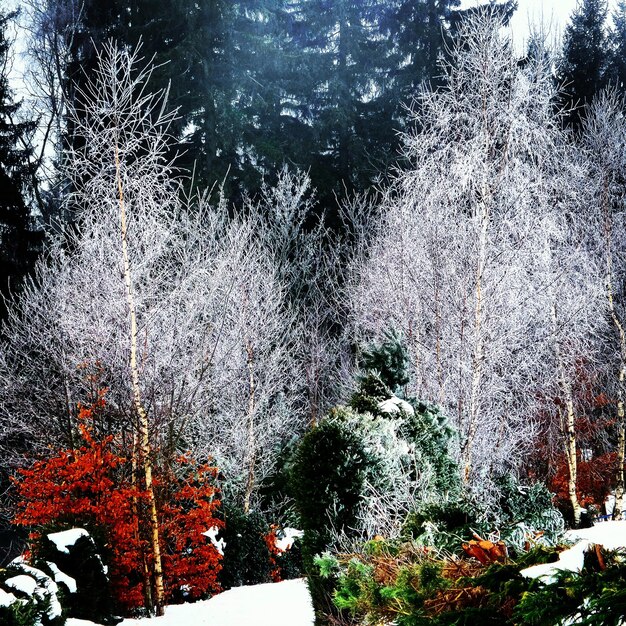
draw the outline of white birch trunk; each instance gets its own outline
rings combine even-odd
[[[126,212],[124,193],[121,174],[118,146],[115,145],[115,160],[120,216],[120,229],[122,249],[124,279],[130,324],[130,362],[131,384],[133,399],[133,406],[138,418],[139,444],[145,480],[145,487],[148,497],[151,532],[151,547],[154,572],[154,606],[157,616],[162,616],[164,612],[164,593],[163,574],[160,549],[159,526],[153,483],[148,417],[142,402],[139,377],[139,370],[137,356],[137,320],[135,303],[133,293],[131,268],[128,250]],[[149,599],[150,595],[147,589],[146,598]]]

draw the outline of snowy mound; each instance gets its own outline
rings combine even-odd
[[[85,529],[79,528],[73,528],[68,530],[49,534],[47,536],[49,540],[53,542],[58,550],[69,555],[69,548],[75,545],[79,538],[84,537],[89,537],[89,533]]]
[[[590,528],[571,530],[564,534],[566,540],[577,542],[573,547],[560,553],[558,562],[536,565],[522,570],[521,574],[528,578],[541,578],[547,583],[553,582],[555,574],[559,571],[565,571],[578,572],[582,571],[584,560],[584,553],[594,544],[601,544],[604,548],[612,550],[626,547],[626,521],[611,521],[597,524]]]
[[[205,601],[187,604],[168,606],[163,617],[157,618],[126,619],[118,626],[313,626],[314,614],[308,589],[303,579],[234,588]],[[65,626],[95,626],[92,622],[70,618]]]

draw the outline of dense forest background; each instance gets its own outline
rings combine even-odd
[[[244,2],[131,1],[102,3],[88,0],[29,1],[21,4],[20,24],[27,29],[26,87],[32,97],[16,102],[6,76],[12,52],[7,30],[18,14],[5,14],[2,19],[2,55],[5,60],[0,97],[2,108],[2,294],[18,291],[21,278],[31,270],[46,233],[55,220],[69,221],[73,217],[60,214],[60,197],[68,190],[60,172],[65,151],[77,141],[66,113],[96,62],[96,50],[109,38],[135,49],[140,44],[142,57],[156,64],[150,83],[152,90],[167,89],[169,105],[177,110],[171,160],[189,174],[188,188],[224,188],[228,200],[241,206],[243,197],[258,194],[263,184],[274,184],[283,165],[309,173],[316,200],[310,211],[322,215],[332,229],[341,229],[338,206],[342,199],[374,188],[401,164],[399,134],[407,129],[409,111],[422,84],[437,85],[441,73],[437,64],[467,11],[458,9],[458,0],[393,0],[377,2],[267,0]],[[567,121],[577,127],[584,106],[606,85],[622,86],[625,78],[626,8],[622,1],[609,22],[606,1],[584,0],[572,16],[564,34],[561,64],[554,77],[575,107]],[[517,8],[514,0],[497,4],[503,15],[509,18]],[[532,54],[536,43],[531,36],[527,54]]]

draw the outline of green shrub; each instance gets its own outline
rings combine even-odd
[[[355,526],[367,464],[366,455],[356,435],[345,428],[340,422],[327,419],[308,432],[295,452],[290,480],[290,490],[295,502],[304,536],[302,542],[302,559],[312,597],[318,623],[323,623],[325,614],[334,611],[332,600],[333,582],[320,577],[314,565],[315,556],[325,551],[331,543],[333,529],[340,532]]]
[[[438,407],[415,400],[402,400],[401,388],[408,382],[406,350],[398,333],[389,332],[382,342],[364,351],[361,364],[365,373],[357,379],[357,388],[348,405],[334,408],[321,424],[307,433],[291,458],[283,465],[290,468],[289,492],[294,500],[305,535],[302,547],[303,561],[318,616],[323,613],[322,604],[328,605],[335,581],[332,577],[322,578],[314,567],[314,558],[330,547],[333,537],[342,532],[352,539],[384,534],[397,537],[407,509],[417,501],[446,501],[459,498],[460,484],[458,468],[449,453],[455,433]],[[352,610],[349,593],[338,606]],[[381,407],[381,402],[392,399],[390,408]]]
[[[409,357],[402,335],[396,330],[386,330],[382,342],[372,344],[363,350],[360,360],[360,366],[367,373],[375,373],[385,387],[393,393],[397,393],[401,387],[405,386],[409,381],[408,369]]]
[[[349,407],[358,413],[370,413],[374,415],[382,415],[379,407],[380,403],[389,398],[392,394],[391,390],[382,382],[378,373],[374,372],[370,372],[361,378],[357,389],[352,396],[349,402]]]
[[[367,463],[366,455],[356,435],[348,430],[339,422],[327,419],[307,433],[295,453],[290,483],[291,489],[300,518],[301,526],[305,533],[302,545],[304,566],[307,571],[312,571],[314,557],[324,551],[330,543],[333,529],[340,532],[355,526]]]
[[[357,624],[393,623],[399,626],[436,626],[488,624],[503,626],[556,626],[567,623],[588,626],[620,626],[626,615],[626,552],[604,552],[601,562],[593,550],[586,554],[582,573],[558,572],[550,583],[521,576],[521,570],[532,565],[557,560],[558,549],[541,546],[525,554],[517,561],[482,566],[473,560],[445,557],[411,543],[369,542],[360,552],[347,555],[326,555],[318,561],[319,570],[336,581],[335,603],[340,607],[347,609]]]
[[[37,626],[42,623],[40,617],[47,608],[38,603],[33,599],[28,600],[24,600],[24,603],[20,602],[15,602],[7,606],[0,606],[0,623],[4,626]]]
[[[346,572],[340,579],[334,594],[334,602],[338,608],[350,611],[350,613],[355,614],[362,613],[363,609],[373,603],[376,592],[376,584],[373,578],[373,568],[369,565],[363,563],[357,559],[353,559],[348,563]]]
[[[225,543],[222,565],[218,580],[224,589],[240,586],[271,582],[270,553],[264,537],[269,531],[269,525],[263,516],[259,513],[253,512],[246,515],[242,510],[232,507],[224,509],[225,528],[220,531],[220,536],[224,539]]]
[[[403,421],[401,432],[404,438],[415,446],[422,456],[431,464],[434,474],[433,487],[439,499],[459,499],[461,491],[460,476],[458,466],[450,454],[450,450],[455,437],[455,432],[440,408],[436,405],[410,398],[409,403],[414,407],[414,412],[406,415]]]
[[[474,510],[468,503],[461,500],[457,502],[428,503],[408,515],[403,526],[403,536],[407,539],[422,545],[453,553],[460,553],[462,542],[472,538],[472,532],[479,527]]]
[[[17,599],[6,606],[0,606],[0,625],[5,626],[63,626],[66,620],[65,613],[60,606],[62,596],[53,580],[51,580],[45,572],[18,563],[9,565],[6,569],[0,569],[0,591],[11,594]],[[18,576],[27,576],[34,581],[36,588],[34,593],[30,595],[11,586],[6,581]]]
[[[626,617],[626,551],[622,551],[604,553],[604,569],[598,567],[594,552],[587,553],[582,573],[559,572],[551,584],[543,584],[539,581],[533,581],[526,593],[521,594],[519,602],[515,608],[514,619],[525,625],[532,626],[541,626],[548,624],[570,623],[585,626],[620,626]]]
[[[478,501],[471,502],[461,497],[457,499],[434,504],[427,503],[407,516],[403,528],[403,536],[421,544],[461,554],[461,543],[472,538],[474,532],[486,538],[495,531],[505,543],[512,557],[521,557],[529,545],[555,546],[560,539],[564,529],[564,518],[552,504],[552,495],[542,482],[524,486],[511,476],[505,476],[495,481],[499,489],[495,502],[488,508]]]
[[[501,537],[507,544],[514,554],[521,554],[529,537],[539,532],[543,533],[537,539],[538,543],[545,545],[555,545],[561,538],[565,525],[562,514],[555,507],[552,502],[554,496],[543,483],[538,482],[528,485],[522,484],[513,475],[507,474],[496,479],[495,483],[498,488],[499,496],[493,508],[493,512],[489,521],[492,526],[498,527]]]

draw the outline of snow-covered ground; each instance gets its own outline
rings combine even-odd
[[[304,578],[282,582],[234,588],[205,601],[167,607],[165,615],[159,618],[125,619],[120,626],[313,626],[314,614],[308,589]],[[601,544],[610,550],[626,546],[626,521],[612,521],[597,524],[592,528],[566,532],[565,537],[576,545],[561,553],[559,562],[534,566],[521,572],[528,577],[542,577],[547,583],[558,569],[581,571],[584,551],[594,544]],[[93,622],[69,618],[66,626],[95,626]]]
[[[167,607],[164,616],[159,618],[126,619],[118,626],[312,626],[314,622],[314,615],[310,597],[306,582],[302,579],[234,588],[205,601]],[[93,622],[70,618],[65,626],[93,626]]]
[[[581,572],[584,561],[584,554],[593,544],[599,544],[610,550],[626,547],[626,521],[610,521],[597,524],[590,528],[566,531],[564,538],[575,543],[572,547],[560,553],[558,562],[536,565],[522,570],[521,574],[529,578],[541,578],[546,582],[552,581],[556,572],[562,570],[577,572]]]

